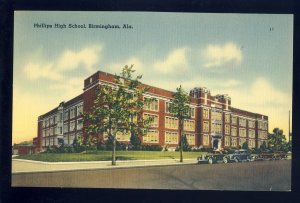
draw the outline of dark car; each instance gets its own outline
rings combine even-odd
[[[282,151],[275,151],[273,157],[274,161],[275,160],[287,159],[287,153],[286,153]]]
[[[230,154],[229,153],[228,159],[229,157],[228,163],[229,161],[232,162],[236,162],[251,161],[251,155],[248,151],[244,149],[239,149],[241,150],[235,150],[234,153]]]
[[[226,154],[225,154],[220,151],[213,151],[212,153],[204,154],[203,155],[198,157],[197,160],[199,164],[204,163],[214,164],[215,163],[226,163],[228,162],[228,158]]]
[[[261,159],[266,160],[274,160],[275,159],[274,154],[272,151],[268,150],[261,152],[260,157]]]

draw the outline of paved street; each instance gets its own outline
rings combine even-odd
[[[28,173],[12,174],[12,186],[49,187],[73,187],[96,188],[129,188],[160,189],[217,190],[245,190],[268,191],[291,191],[291,160],[282,160],[280,161],[268,161],[252,162],[208,165],[210,164],[198,165],[194,164],[186,165],[152,166],[147,167],[103,169],[84,170],[70,171],[50,172]]]

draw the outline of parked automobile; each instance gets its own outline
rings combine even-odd
[[[262,161],[263,160],[260,156],[260,154],[251,154],[250,157],[250,161]]]
[[[266,160],[274,160],[275,159],[274,154],[273,152],[269,150],[264,150],[266,151],[261,152],[260,157],[261,159]]]
[[[229,159],[228,160],[228,155],[223,153],[223,152],[216,150],[211,153],[205,154],[202,154],[204,155],[198,157],[197,160],[199,164],[204,163],[214,164],[215,163],[227,163]]]
[[[230,162],[237,162],[250,161],[251,159],[251,154],[245,149],[241,149],[239,150],[235,150],[234,153],[228,155],[229,160],[227,161]]]
[[[287,159],[287,153],[286,153],[282,151],[275,151],[273,157],[274,161],[275,160]]]

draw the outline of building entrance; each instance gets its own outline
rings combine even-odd
[[[219,144],[219,140],[218,139],[214,139],[213,142],[213,149],[218,149]]]

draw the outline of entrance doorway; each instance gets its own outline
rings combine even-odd
[[[213,142],[213,149],[218,149],[219,140],[218,139],[214,139]]]

